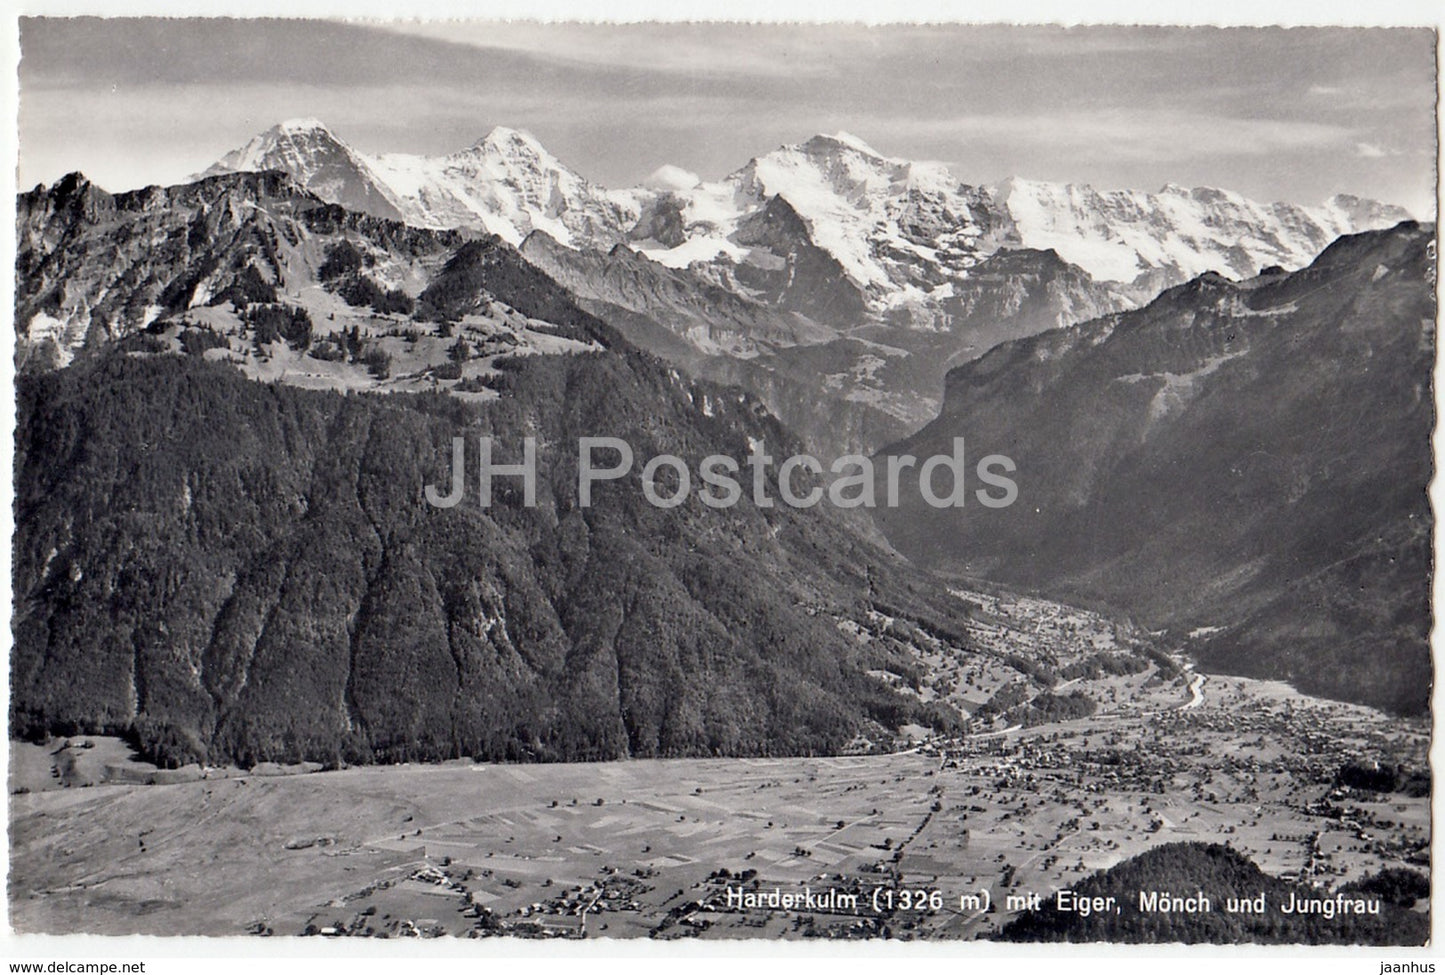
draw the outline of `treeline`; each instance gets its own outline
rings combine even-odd
[[[989,700],[974,711],[972,717],[978,720],[988,721],[1008,714],[1028,699],[1027,684],[1015,682],[1004,685],[996,690]]]
[[[1052,688],[1058,683],[1059,679],[1057,674],[1047,666],[1037,661],[1016,653],[1010,653],[1004,656],[1004,662],[1012,668],[1028,677],[1039,686],[1045,688]]]
[[[961,623],[971,615],[969,604],[961,600],[949,607],[950,613],[920,611],[920,607],[901,608],[875,598],[872,607],[876,612],[894,618],[887,627],[911,640],[925,641],[929,639],[936,640],[943,644],[962,648],[970,644]]]
[[[178,333],[178,338],[183,352],[189,355],[202,356],[205,352],[215,348],[229,348],[229,341],[227,336],[208,327],[182,327]]]
[[[214,306],[230,303],[240,310],[253,303],[275,303],[278,299],[274,285],[266,281],[254,265],[248,262],[244,267],[232,280],[230,284],[218,291],[207,304]]]
[[[1159,667],[1161,678],[1168,679],[1176,679],[1184,674],[1184,670],[1175,658],[1156,647],[1146,645],[1141,649],[1145,656]]]
[[[336,362],[349,362],[366,366],[372,376],[383,380],[390,376],[392,361],[391,357],[377,340],[363,336],[359,325],[353,325],[349,328],[343,329],[315,343],[307,353],[318,360]]]
[[[561,336],[584,342],[597,341],[608,348],[620,341],[611,327],[579,308],[565,291],[543,272],[521,258],[517,252],[498,238],[488,238],[467,242],[456,249],[441,270],[417,298],[416,318],[444,323],[458,321],[463,315],[484,310],[494,296],[523,315],[550,323]]]
[[[1402,907],[1403,900],[1382,904],[1380,914],[1282,914],[1277,907],[1288,902],[1290,893],[1301,899],[1328,896],[1317,890],[1269,876],[1238,851],[1218,844],[1172,843],[1154,848],[1086,879],[1071,888],[1081,897],[1115,897],[1120,913],[1098,912],[1085,916],[1047,906],[1020,914],[1000,931],[1001,940],[1023,942],[1089,942],[1146,943],[1422,945],[1429,937],[1429,916]],[[1140,891],[1166,891],[1185,897],[1201,892],[1211,901],[1211,912],[1144,913],[1138,910]],[[1264,892],[1268,908],[1262,914],[1225,912],[1226,898],[1253,898]],[[1394,881],[1376,881],[1394,890]]]
[[[1149,661],[1136,655],[1127,653],[1097,653],[1064,666],[1057,671],[1063,680],[1082,679],[1096,679],[1112,676],[1126,676],[1141,673],[1149,668]]]
[[[1010,718],[1026,727],[1058,721],[1071,720],[1091,716],[1095,711],[1097,706],[1094,700],[1080,691],[1071,691],[1062,695],[1046,692],[1034,696],[1025,706],[1014,708],[1009,714]]]
[[[1016,723],[1027,727],[1057,721],[1071,720],[1092,715],[1097,706],[1095,701],[1078,690],[1059,695],[1047,690],[1030,697],[1025,683],[1012,683],[1002,687],[972,714],[976,720],[989,721],[1003,716],[1009,723]]]
[[[1382,793],[1403,793],[1413,797],[1429,796],[1431,791],[1431,778],[1428,770],[1412,769],[1399,765],[1371,763],[1347,762],[1336,772],[1335,783],[1347,787]]]
[[[318,269],[318,278],[352,307],[369,307],[379,314],[396,314],[409,316],[415,311],[415,301],[401,288],[385,289],[364,272],[363,268],[374,266],[374,258],[369,254],[365,254],[349,240],[343,238],[328,249],[326,258]]]
[[[313,323],[306,309],[285,304],[251,304],[240,313],[241,320],[252,329],[253,341],[259,346],[283,340],[292,347],[302,351],[310,347],[313,336]]]
[[[1343,893],[1355,893],[1377,897],[1393,905],[1406,909],[1413,909],[1418,902],[1429,898],[1431,894],[1430,878],[1417,871],[1400,867],[1384,868],[1377,873],[1343,885],[1339,890]]]
[[[439,324],[442,336],[451,335],[451,327],[465,315],[486,313],[493,299],[501,300],[525,316],[544,321],[557,328],[560,335],[586,342],[596,340],[608,345],[615,336],[610,327],[579,309],[563,289],[544,273],[520,257],[514,249],[497,238],[474,239],[457,247],[420,295],[414,299],[399,289],[384,289],[365,273],[375,259],[344,237],[330,246],[317,274],[324,285],[355,307],[369,306],[381,314],[396,313]]]

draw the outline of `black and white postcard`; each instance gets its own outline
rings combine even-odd
[[[950,943],[952,953],[1038,943],[1416,947],[1430,942],[1436,313],[1436,27],[1241,27],[103,17],[20,16],[13,312],[7,911],[17,953],[36,935],[145,935],[339,945],[344,939]],[[1414,956],[1354,955],[1369,975]]]

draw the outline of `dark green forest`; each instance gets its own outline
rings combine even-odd
[[[668,449],[694,462],[711,452],[745,455],[747,435],[786,445],[789,434],[737,392],[711,391],[725,405],[709,417],[692,405],[692,388],[644,355],[611,353],[518,360],[499,378],[503,399],[480,408],[443,396],[345,396],[249,382],[231,367],[190,357],[129,355],[108,350],[56,372],[24,376],[18,386],[12,731],[27,736],[73,731],[125,733],[157,762],[392,761],[470,756],[501,760],[602,759],[628,755],[795,754],[836,751],[860,730],[910,721],[947,726],[957,716],[901,696],[864,672],[898,663],[839,632],[834,616],[864,616],[876,597],[936,631],[948,629],[949,598],[821,509],[708,509],[695,500],[668,512],[646,504],[636,477],[598,485],[592,508],[577,508],[575,443],[581,435],[623,435],[642,457]],[[482,434],[496,438],[499,463],[518,460],[523,436],[539,438],[538,507],[523,507],[519,479],[499,479],[491,510],[479,508],[476,442]],[[467,498],[453,509],[434,508],[423,499],[424,484],[449,485],[452,436],[468,438]]]
[[[1204,943],[1422,945],[1429,937],[1429,914],[1408,910],[1417,898],[1423,877],[1388,871],[1351,888],[1362,896],[1381,896],[1380,914],[1341,914],[1329,919],[1320,914],[1283,914],[1278,909],[1293,891],[1297,898],[1326,897],[1330,894],[1269,876],[1241,853],[1219,844],[1173,843],[1162,845],[1088,878],[1071,888],[1082,897],[1114,896],[1123,910],[1118,914],[1103,912],[1088,915],[1054,910],[1053,902],[1018,916],[1001,931],[1001,940],[1024,942]],[[1210,899],[1212,911],[1205,913],[1145,913],[1138,911],[1140,891],[1168,891],[1187,898],[1201,891]],[[1261,914],[1233,913],[1225,911],[1227,897],[1255,897],[1264,892],[1268,908]]]

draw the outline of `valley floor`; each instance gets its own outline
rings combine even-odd
[[[1330,890],[1390,866],[1429,872],[1430,797],[1355,791],[1335,783],[1341,764],[1378,762],[1425,768],[1429,726],[1303,695],[1283,684],[1182,671],[1165,680],[1153,665],[1134,675],[1073,677],[1053,691],[1082,691],[1099,704],[1091,717],[1029,725],[1003,717],[963,738],[902,741],[895,752],[821,758],[644,760],[594,764],[389,766],[318,772],[306,769],[148,771],[112,739],[11,745],[11,920],[17,931],[61,933],[408,935],[588,937],[991,937],[1036,892],[1047,904],[1055,891],[1159,844],[1184,840],[1227,844],[1275,876]],[[1010,639],[1082,640],[1092,652],[1113,640],[1081,612],[1038,601],[969,595],[984,607],[973,623]],[[969,706],[999,685],[995,666],[972,673],[941,658],[935,671],[953,674],[921,689]],[[791,907],[739,903],[740,892],[813,896]]]

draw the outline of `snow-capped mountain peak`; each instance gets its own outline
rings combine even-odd
[[[1140,298],[1209,270],[1245,278],[1270,265],[1301,268],[1339,235],[1382,227],[1410,218],[1402,209],[1341,194],[1316,207],[1257,202],[1225,189],[1165,183],[1156,193],[1010,178],[988,187],[963,184],[941,163],[889,157],[849,132],[822,133],[756,157],[721,181],[707,182],[676,166],[662,166],[639,187],[611,192],[587,180],[522,129],[498,125],[466,149],[439,157],[397,154],[367,156],[352,149],[314,118],[284,121],[228,155],[208,172],[281,168],[322,197],[356,209],[431,228],[466,227],[488,230],[516,245],[538,230],[571,247],[607,250],[621,242],[670,267],[695,266],[730,287],[767,269],[819,256],[834,269],[820,272],[850,283],[873,314],[921,323],[942,321],[936,311],[975,264],[1005,247],[1052,251],[1099,281],[1112,282]]]
[[[441,158],[379,156],[378,169],[411,204],[415,222],[434,227],[480,225],[516,245],[530,233],[540,229],[566,245],[608,248],[624,238],[629,223],[637,214],[553,156],[531,133],[499,125],[471,147]]]
[[[443,168],[510,184],[519,188],[524,188],[534,196],[546,195],[554,187],[566,194],[585,192],[593,187],[586,179],[560,161],[529,134],[519,130],[498,126],[470,147],[440,159]]]
[[[281,121],[273,130],[290,135],[296,135],[317,132],[329,134],[329,130],[323,122],[313,117],[299,117]]]
[[[1388,226],[1411,218],[1409,212],[1400,207],[1348,194],[1336,194],[1325,201],[1319,212],[1320,217],[1327,221],[1341,233],[1348,233]]]
[[[1163,287],[1212,271],[1238,278],[1250,277],[1264,267],[1278,265],[1292,269],[1303,267],[1340,234],[1389,226],[1409,218],[1406,210],[1369,201],[1338,202],[1338,197],[1315,209],[1287,203],[1259,203],[1230,190],[1165,184],[1156,195],[1134,190],[1098,190],[1086,184],[1049,183],[1010,178],[994,186],[992,197],[1015,227],[1014,239],[1024,247],[1056,250],[1064,259],[1087,270],[1095,279]]]
[[[203,175],[235,171],[282,169],[323,198],[360,211],[429,228],[481,228],[518,245],[533,230],[543,230],[568,245],[610,247],[624,238],[637,209],[590,183],[551,154],[533,135],[518,129],[498,125],[470,147],[439,157],[392,153],[370,156],[354,150],[316,119],[298,118],[274,126],[223,158]]]
[[[212,175],[214,171],[257,170],[267,168],[287,168],[329,155],[345,157],[353,155],[348,147],[331,133],[319,120],[300,118],[284,121],[257,135],[240,148],[224,156],[207,173]],[[267,165],[283,161],[287,166]]]
[[[331,132],[323,123],[313,118],[297,118],[285,121],[254,137],[243,146],[226,155],[201,175],[206,176],[239,171],[282,170],[322,198],[349,208],[393,219],[406,219],[394,196],[378,177],[368,160]]]
[[[980,192],[960,184],[942,164],[886,157],[857,137],[843,131],[780,147],[755,158],[721,182],[669,188],[663,213],[643,207],[649,231],[639,247],[654,259],[674,267],[700,260],[750,260],[757,244],[741,242],[756,235],[747,229],[774,199],[782,200],[805,228],[807,244],[827,254],[880,311],[924,300],[929,292],[970,264],[993,228],[980,206]],[[652,228],[665,225],[671,231],[665,236]]]
[[[815,135],[806,145],[818,144],[823,145],[830,143],[836,143],[860,153],[877,157],[881,159],[886,157],[861,138],[841,130],[835,133]]]
[[[494,127],[474,145],[478,147],[489,147],[496,151],[512,154],[523,155],[546,160],[560,166],[555,157],[530,133],[524,130],[499,125]]]

